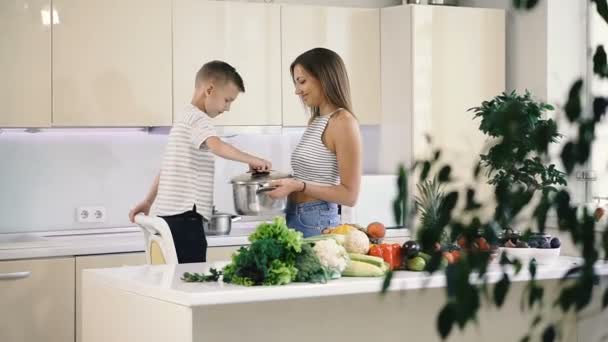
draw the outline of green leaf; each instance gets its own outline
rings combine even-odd
[[[583,81],[579,78],[572,86],[569,92],[568,100],[565,107],[566,116],[567,116],[570,122],[574,122],[580,117],[582,109],[581,104],[581,93],[583,85]]]
[[[513,0],[513,6],[517,9],[521,9],[530,10],[534,8],[538,3],[538,0]]]
[[[603,46],[599,45],[596,49],[593,58],[593,73],[601,78],[605,78],[608,77],[607,56]]]
[[[542,337],[542,341],[545,342],[551,342],[555,341],[556,335],[556,331],[554,326],[553,325],[549,325],[544,331]]]
[[[606,0],[591,0],[591,1],[596,3],[596,7],[597,11],[607,24],[608,22],[608,5]]]
[[[531,259],[529,263],[529,271],[532,279],[535,279],[536,276],[537,264],[535,260],[536,259]]]
[[[567,271],[561,279],[560,282],[563,282],[567,280],[576,274],[580,273],[582,269],[582,266],[574,266]]]
[[[431,168],[431,164],[429,161],[425,161],[423,164],[423,168],[420,175],[420,181],[427,179],[429,173]]]
[[[447,303],[440,312],[437,321],[437,325],[441,338],[444,339],[450,334],[453,325],[455,321],[455,314],[452,305],[449,303]]]
[[[604,116],[608,107],[608,97],[596,97],[593,102],[593,107],[594,117],[593,122],[596,123],[600,122]]]
[[[542,320],[542,316],[541,315],[537,315],[534,319],[531,326],[534,327],[538,325],[541,321]]]
[[[566,170],[566,174],[571,174],[578,159],[576,146],[573,142],[569,142],[564,145],[560,156],[563,164]]]
[[[475,190],[472,188],[468,188],[467,190],[465,210],[469,211],[473,210],[477,210],[483,206],[479,203],[475,201]]]
[[[474,170],[474,179],[477,180],[482,167],[482,163],[480,162],[478,162],[475,167]]]
[[[501,307],[503,304],[509,289],[511,283],[509,278],[507,274],[505,273],[504,272],[502,279],[495,285],[494,292],[494,301],[497,306],[497,307]]]
[[[529,294],[528,295],[528,303],[530,308],[532,308],[537,301],[540,305],[542,302],[543,297],[544,295],[544,288],[536,285],[534,284],[536,283],[532,283]]]
[[[387,291],[390,285],[393,275],[393,271],[391,271],[389,270],[386,274],[383,281],[381,293],[382,294],[384,295]]]
[[[448,182],[450,179],[451,167],[449,166],[444,166],[439,172],[438,174],[438,178],[437,178],[439,182]]]
[[[434,154],[433,160],[434,162],[438,161],[441,155],[441,149],[440,151],[439,149],[435,151]]]

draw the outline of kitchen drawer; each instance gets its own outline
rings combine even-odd
[[[41,341],[50,342],[59,342],[74,341],[74,322],[75,306],[74,301],[75,285],[74,258],[38,259],[0,262],[0,341],[5,342]]]

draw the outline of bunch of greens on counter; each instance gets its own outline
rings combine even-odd
[[[336,245],[335,251],[330,248],[323,248],[322,244],[315,241],[304,241],[301,233],[287,227],[285,219],[277,216],[272,223],[261,223],[249,238],[251,245],[247,247],[241,247],[232,257],[232,261],[221,271],[210,269],[210,274],[192,273],[185,272],[181,279],[186,282],[205,282],[218,281],[223,275],[223,282],[246,286],[263,285],[284,285],[295,281],[300,282],[325,283],[329,280],[340,277],[340,271],[344,269],[348,258],[342,258],[339,252],[347,253],[343,248]],[[324,266],[324,263],[332,264],[341,262],[345,265],[337,270]]]
[[[297,256],[302,250],[302,234],[288,228],[283,217],[276,217],[272,223],[264,223],[258,226],[256,230],[249,238],[251,245],[247,247],[241,247],[238,252],[233,255],[232,262],[223,269],[223,282],[247,286],[258,285],[284,285],[296,280],[297,273],[296,262]]]

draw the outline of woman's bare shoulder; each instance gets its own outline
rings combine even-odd
[[[359,125],[358,121],[352,113],[345,109],[341,109],[331,117],[331,121],[335,127],[343,129],[350,128],[358,127]]]

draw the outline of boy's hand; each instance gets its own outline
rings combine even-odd
[[[151,207],[151,203],[147,201],[143,201],[131,209],[129,213],[129,218],[132,223],[136,223],[134,221],[135,216],[140,213],[145,213],[143,214],[148,215],[150,211]]]
[[[272,169],[272,165],[271,162],[265,160],[260,158],[255,158],[249,165],[251,170],[260,171],[268,171]]]

